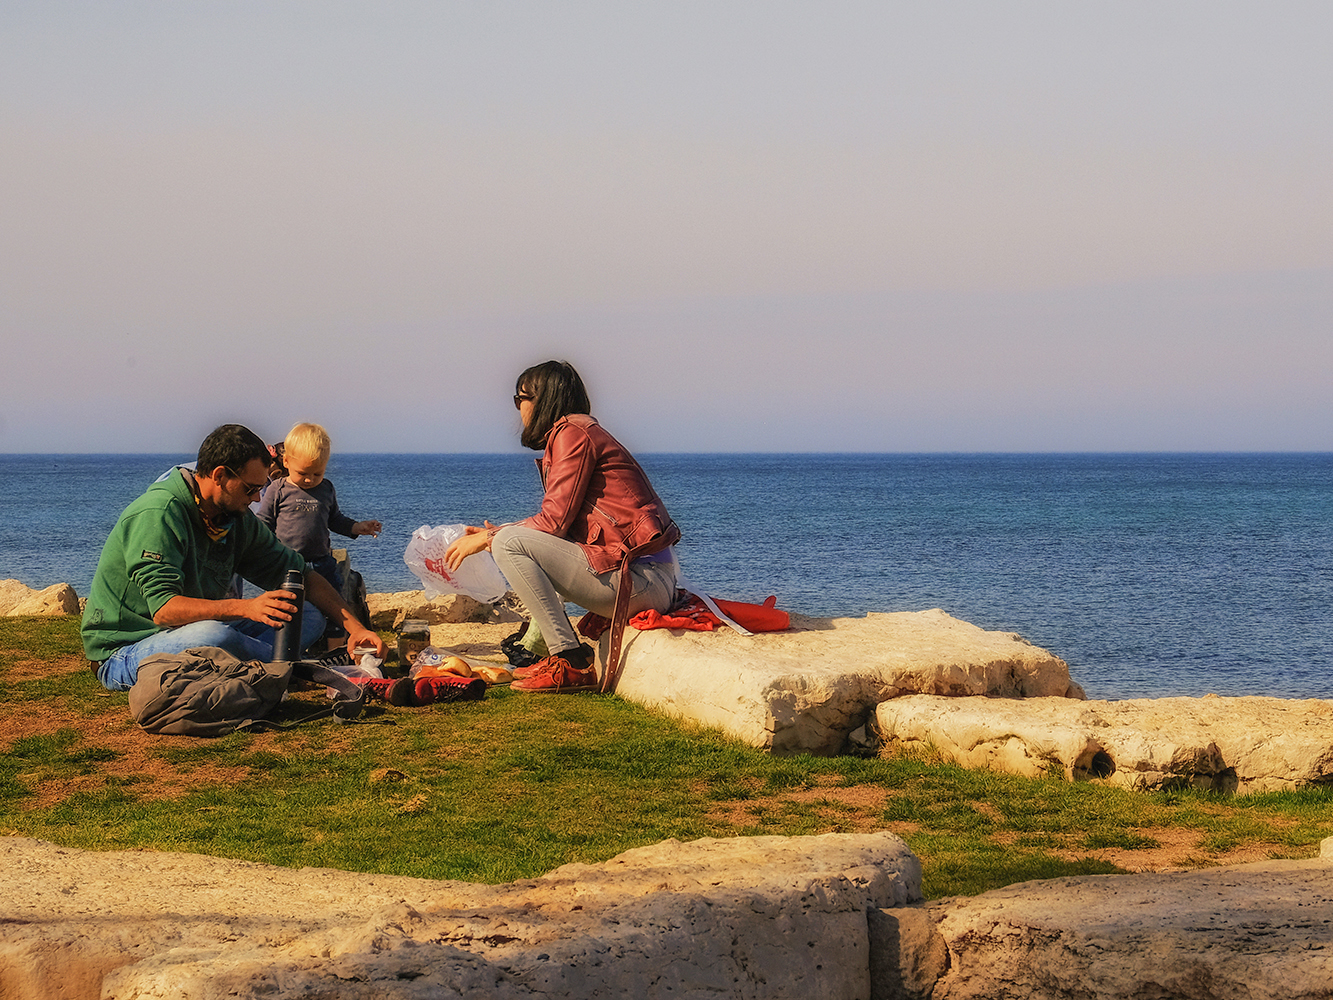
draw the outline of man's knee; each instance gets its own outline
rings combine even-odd
[[[110,691],[128,690],[135,683],[140,663],[147,657],[164,654],[175,654],[200,646],[218,646],[239,655],[244,651],[233,643],[237,633],[224,622],[209,620],[163,630],[135,643],[117,650],[104,664],[98,673],[98,680]]]
[[[164,652],[179,653],[191,648],[210,646],[221,648],[241,659],[267,659],[261,641],[251,638],[233,627],[232,623],[215,620],[209,620],[193,623],[173,630],[170,648],[163,642],[156,643],[153,652]]]
[[[216,646],[227,649],[227,644],[238,633],[229,623],[217,620],[208,620],[182,626],[174,631],[180,648],[171,651],[178,652],[199,646]]]

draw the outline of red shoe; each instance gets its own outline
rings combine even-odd
[[[416,704],[413,682],[406,678],[393,679],[385,678],[360,678],[351,678],[352,682],[363,687],[369,697],[399,707]]]
[[[531,678],[545,671],[547,662],[552,659],[558,658],[563,661],[571,668],[577,671],[593,666],[595,662],[596,652],[585,643],[578,647],[539,659],[529,665],[515,668],[511,671],[515,679]]]
[[[432,677],[420,677],[415,680],[413,705],[420,706],[457,700],[479,700],[485,696],[486,682],[480,678],[434,676]]]
[[[598,690],[600,686],[595,668],[590,661],[585,668],[576,668],[564,654],[554,654],[541,660],[526,670],[525,676],[511,684],[511,689],[536,693],[573,693]]]

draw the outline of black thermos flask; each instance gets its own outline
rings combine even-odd
[[[282,588],[295,595],[295,610],[291,619],[276,629],[274,645],[274,660],[280,662],[295,662],[301,660],[302,648],[301,640],[304,599],[304,576],[299,570],[288,570]]]

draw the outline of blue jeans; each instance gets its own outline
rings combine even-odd
[[[135,682],[141,661],[148,656],[163,653],[177,653],[200,646],[214,646],[222,648],[243,660],[271,661],[273,655],[275,628],[262,623],[243,619],[229,622],[208,620],[162,630],[135,643],[121,647],[103,663],[97,674],[98,680],[110,691],[128,690]],[[302,627],[302,649],[306,648],[323,634],[326,622],[322,613],[308,602],[304,605]]]

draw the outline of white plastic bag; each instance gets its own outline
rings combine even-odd
[[[329,668],[349,678],[363,678],[382,679],[384,675],[381,669],[383,660],[375,655],[371,649],[358,646],[354,653],[358,655],[358,659],[352,664],[325,664]],[[342,693],[333,688],[326,688],[326,693],[330,699],[336,699],[343,696]]]
[[[451,543],[465,534],[465,525],[422,526],[413,533],[404,554],[405,564],[422,582],[426,596],[430,598],[457,593],[465,594],[483,603],[494,604],[504,596],[509,586],[490,553],[483,551],[467,557],[457,571],[451,571],[445,560],[445,553]]]

